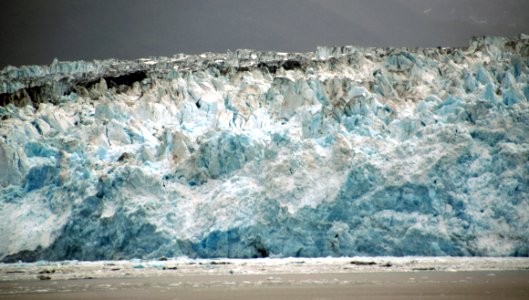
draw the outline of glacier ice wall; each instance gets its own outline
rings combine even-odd
[[[7,67],[0,74],[0,258],[4,261],[31,260],[155,258],[163,256],[218,257],[258,257],[384,255],[529,256],[529,38],[524,35],[514,39],[486,37],[472,39],[469,48],[391,49],[344,47],[320,48],[314,53],[281,53],[240,50],[223,54],[181,55],[132,61],[54,62],[48,66]]]

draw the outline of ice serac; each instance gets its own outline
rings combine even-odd
[[[347,47],[319,48],[313,53],[282,53],[241,50],[224,54],[181,55],[132,61],[54,62],[49,66],[8,67],[0,72],[0,259],[4,261],[33,260],[154,258],[185,255],[191,257],[258,257],[382,255],[529,256],[529,39],[523,34],[518,38],[483,37],[473,39],[468,48],[388,49]]]

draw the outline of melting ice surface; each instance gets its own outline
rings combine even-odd
[[[377,255],[529,256],[529,38],[523,35],[515,39],[486,37],[473,39],[467,49],[319,48],[315,53],[293,54],[240,50],[223,54],[181,55],[132,61],[54,62],[49,66],[6,67],[0,74],[0,258],[3,262],[72,259],[85,260],[174,257],[303,257]]]

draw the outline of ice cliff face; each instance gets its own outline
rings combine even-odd
[[[0,72],[0,257],[3,261],[30,260],[157,258],[163,256],[222,257],[394,255],[472,255],[529,256],[529,39],[523,35],[519,39],[475,38],[467,49],[411,49],[319,48],[315,53],[293,54],[241,50],[224,54],[209,54],[133,61],[55,62],[49,66],[9,67]]]

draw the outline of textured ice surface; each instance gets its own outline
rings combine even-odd
[[[223,54],[182,55],[133,61],[55,62],[49,66],[9,67],[0,71],[0,260],[17,261],[78,259],[85,260],[170,257],[184,255],[191,257],[257,257],[389,255],[529,256],[529,40],[523,35],[515,39],[488,37],[473,39],[466,49],[320,48],[315,53],[293,54],[240,50]]]

